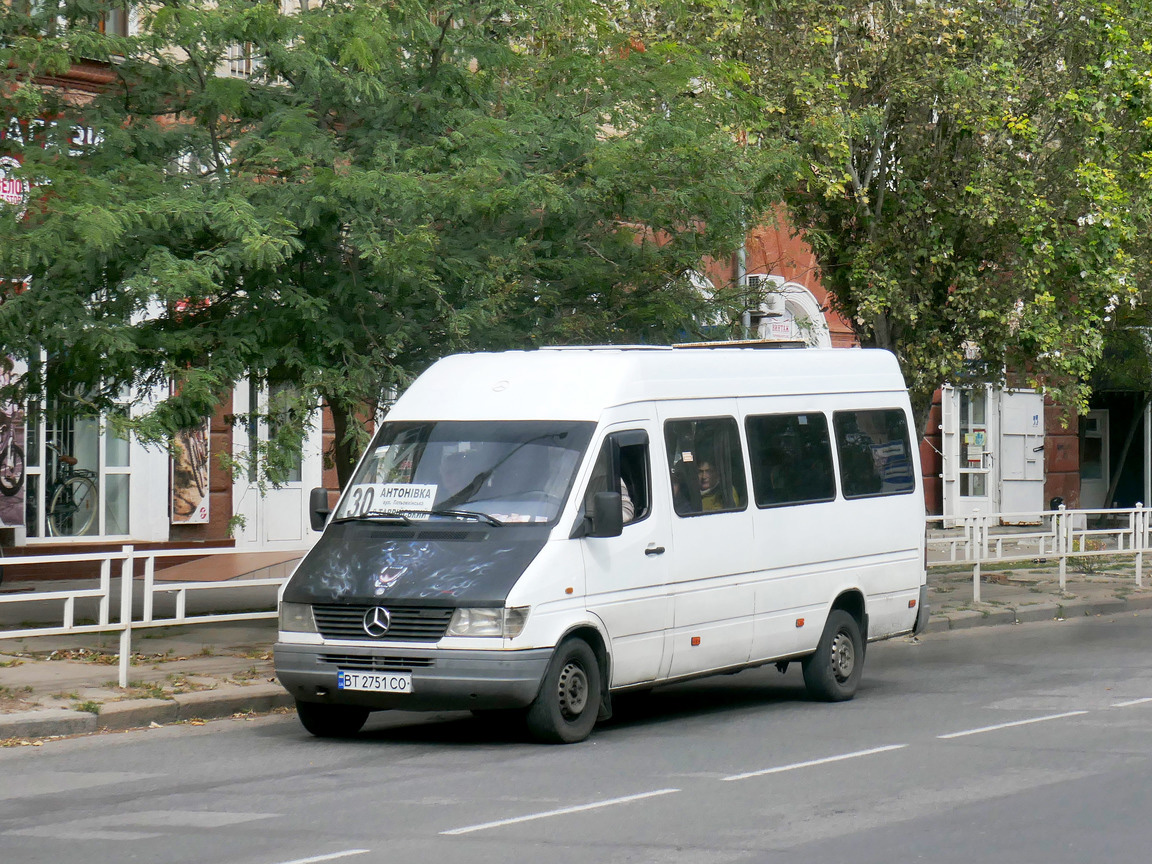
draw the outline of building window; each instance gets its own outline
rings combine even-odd
[[[98,24],[99,31],[108,35],[123,37],[129,36],[129,13],[127,8],[113,8],[104,13],[100,18]]]
[[[226,58],[227,64],[227,73],[230,77],[241,78],[249,78],[259,67],[259,61],[255,54],[253,42],[232,44],[227,50]]]
[[[270,385],[268,393],[268,431],[270,439],[274,439],[291,448],[290,452],[282,453],[270,478],[277,485],[284,483],[300,483],[302,478],[302,461],[301,448],[303,444],[303,436],[291,434],[295,411],[299,411],[299,392],[292,384],[280,384]],[[292,441],[280,441],[286,434]]]
[[[86,415],[70,410],[75,400],[58,399],[29,410],[27,417],[27,488],[25,502],[25,525],[28,538],[51,539],[106,537],[126,537],[130,535],[131,446],[128,439],[118,434],[110,425],[106,415]]]

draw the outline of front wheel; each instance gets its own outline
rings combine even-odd
[[[803,675],[808,692],[813,698],[825,701],[849,701],[855,695],[862,673],[864,657],[864,647],[859,624],[853,616],[844,610],[836,609],[830,614],[820,640],[817,650],[803,661]]]
[[[561,643],[552,658],[538,694],[528,711],[527,726],[532,735],[540,740],[553,743],[574,743],[584,740],[590,734],[599,713],[601,697],[601,680],[599,663],[591,647],[583,639],[571,638]]]
[[[344,738],[353,736],[362,728],[369,714],[369,709],[356,706],[336,705],[296,701],[296,706],[299,720],[306,730],[316,737],[329,738]]]
[[[48,509],[48,526],[50,534],[54,536],[80,536],[86,534],[92,526],[97,515],[98,499],[97,486],[91,478],[80,476],[72,476],[59,486],[52,496]]]

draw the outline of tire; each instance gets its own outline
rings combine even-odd
[[[0,494],[7,496],[14,496],[23,485],[25,477],[25,461],[23,449],[19,446],[14,444],[0,452]]]
[[[324,738],[345,738],[353,736],[362,728],[369,714],[369,709],[356,706],[336,705],[296,701],[296,707],[299,720],[306,730],[314,736]]]
[[[595,724],[600,709],[601,693],[601,679],[599,661],[591,648],[583,639],[573,638],[563,641],[554,654],[544,677],[539,694],[528,709],[527,724],[530,733],[539,740],[551,743],[575,743],[587,738]]]
[[[842,609],[834,609],[829,616],[816,651],[803,661],[803,677],[809,694],[812,698],[832,702],[851,700],[855,694],[862,674],[864,659],[864,646],[858,622],[851,614]]]
[[[50,534],[54,536],[82,536],[89,530],[96,517],[98,506],[98,491],[95,483],[90,478],[73,476],[59,486],[53,494],[49,504],[47,521]]]

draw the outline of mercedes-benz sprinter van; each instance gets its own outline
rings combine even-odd
[[[579,742],[610,712],[613,693],[771,663],[801,661],[807,689],[819,700],[850,700],[860,680],[867,642],[920,631],[927,619],[922,480],[909,401],[896,359],[882,350],[691,347],[566,348],[450,356],[434,364],[395,402],[330,514],[325,490],[313,490],[313,521],[325,529],[283,590],[274,665],[307,730],[323,737],[355,734],[372,710],[516,709],[538,739]]]

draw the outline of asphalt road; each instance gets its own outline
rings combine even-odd
[[[1152,613],[1121,616],[958,631],[870,646],[862,687],[855,701],[834,706],[806,701],[798,667],[782,675],[770,668],[666,688],[620,701],[617,717],[578,746],[541,746],[500,724],[463,715],[377,714],[356,741],[312,740],[290,715],[84,737],[0,751],[0,862],[149,862],[160,864],[279,864],[329,861],[446,864],[522,861],[720,864],[724,862],[1110,862],[1147,861],[1152,831]]]

